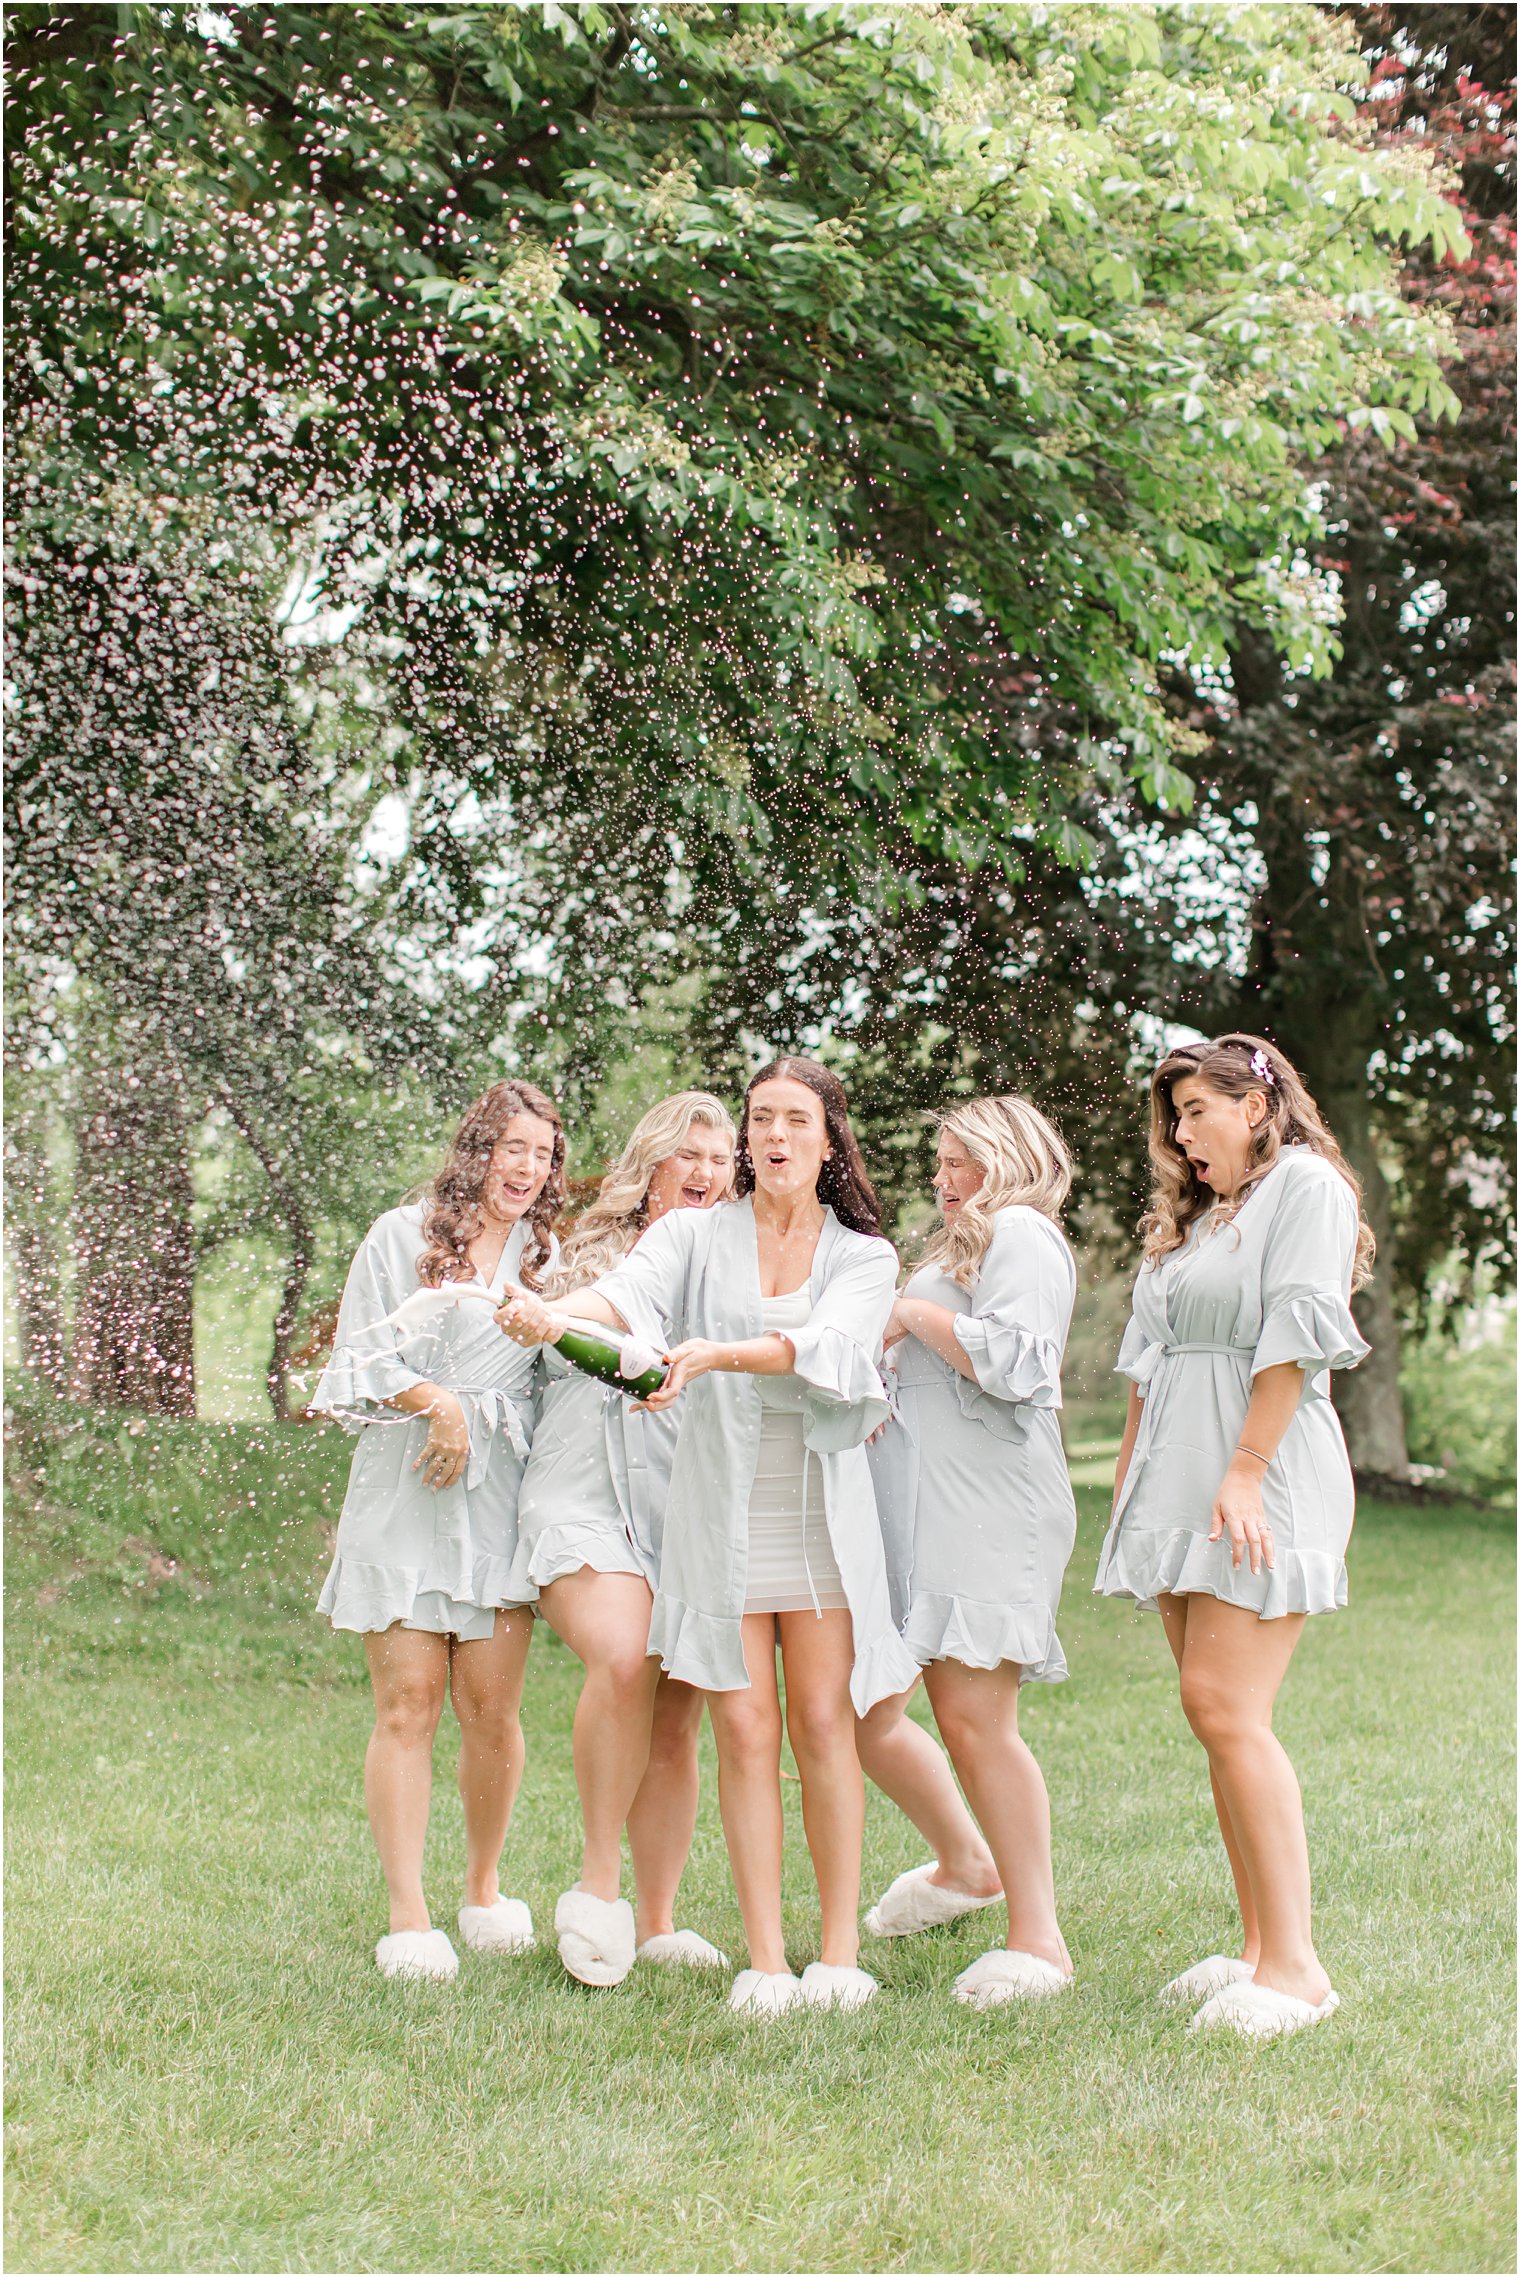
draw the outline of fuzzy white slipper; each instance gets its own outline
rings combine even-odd
[[[1189,2031],[1228,2027],[1247,2037],[1276,2037],[1325,2021],[1339,2007],[1339,1995],[1332,1989],[1318,2005],[1251,1981],[1238,1981],[1223,1988],[1201,2007],[1190,2023]]]
[[[781,2013],[802,1999],[801,1981],[791,1971],[768,1973],[751,1968],[743,1971],[736,1977],[729,1996],[729,2009],[748,2015],[765,2016]]]
[[[555,1922],[560,1957],[568,1973],[590,1986],[607,1987],[620,1983],[632,1968],[635,1956],[635,1924],[631,1905],[625,1900],[603,1901],[576,1887],[563,1893],[556,1903]]]
[[[688,1929],[657,1934],[638,1945],[636,1955],[638,1961],[707,1969],[727,1969],[732,1967],[727,1955],[696,1932]]]
[[[530,1910],[523,1901],[500,1895],[489,1908],[465,1904],[459,1909],[458,1922],[461,1938],[467,1947],[477,1952],[504,1955],[528,1951],[536,1942]]]
[[[1224,1955],[1212,1955],[1189,1968],[1163,1986],[1158,1997],[1164,2002],[1181,2005],[1202,2001],[1231,1984],[1252,1979],[1255,1965]]]
[[[980,1898],[933,1883],[929,1878],[937,1869],[933,1861],[899,1875],[865,1917],[866,1932],[881,1939],[904,1936],[948,1923],[966,1914],[1001,1902],[1001,1890],[990,1897]]]
[[[445,1932],[434,1927],[425,1932],[409,1931],[389,1933],[379,1940],[375,1948],[375,1960],[381,1974],[387,1978],[449,1980],[458,1975],[458,1957]]]
[[[1017,2000],[1041,1999],[1067,1990],[1074,1980],[1047,1960],[1029,1953],[999,1948],[982,1955],[956,1978],[952,1990],[957,2001],[980,2010]]]
[[[867,1972],[856,1967],[846,1967],[815,1962],[806,1968],[800,1981],[802,2001],[810,2007],[856,2009],[874,1998],[879,1988],[876,1980]]]

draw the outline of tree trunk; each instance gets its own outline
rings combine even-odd
[[[66,1389],[67,1373],[58,1223],[49,1189],[46,1116],[29,1095],[26,1070],[13,1073],[6,1137],[6,1232],[16,1283],[21,1370],[37,1385],[58,1395]]]
[[[1317,1103],[1362,1186],[1363,1210],[1376,1238],[1378,1255],[1373,1280],[1353,1299],[1353,1313],[1372,1351],[1358,1369],[1334,1377],[1334,1401],[1343,1424],[1354,1469],[1364,1474],[1407,1481],[1409,1465],[1399,1378],[1402,1328],[1394,1297],[1395,1234],[1388,1186],[1378,1157],[1372,1124],[1367,1078],[1368,1048],[1354,1007],[1327,1007],[1320,1014],[1313,1043],[1301,1052],[1285,1038],[1285,1046],[1303,1070]]]
[[[275,1320],[271,1350],[265,1373],[266,1386],[276,1422],[290,1421],[288,1384],[291,1346],[310,1269],[312,1246],[311,1227],[294,1189],[280,1167],[277,1153],[264,1142],[253,1119],[224,1083],[221,1094],[232,1121],[263,1169],[276,1205],[286,1223],[290,1247],[281,1301]]]
[[[61,1396],[68,1382],[60,1268],[55,1235],[50,1227],[29,1218],[18,1225],[8,1213],[17,1295],[21,1371],[40,1387]]]
[[[192,1119],[181,1085],[172,1075],[140,1065],[135,1071],[90,1054],[81,1071],[75,1203],[75,1237],[78,1283],[73,1360],[73,1394],[85,1404],[178,1417],[195,1416],[193,1320],[194,1256],[190,1146]]]

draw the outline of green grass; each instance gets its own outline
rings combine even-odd
[[[1306,1790],[1323,1950],[1345,2002],[1331,2026],[1277,2045],[1194,2038],[1153,1997],[1166,1975],[1230,1940],[1230,1908],[1199,1755],[1180,1719],[1158,1623],[1088,1596],[1102,1498],[1089,1488],[1062,1623],[1074,1681],[1029,1699],[1026,1723],[1055,1800],[1059,1888],[1079,1989],[1052,2006],[973,2017],[949,2001],[950,1977],[990,1939],[991,1919],[872,1952],[884,1995],[862,2014],[742,2025],[712,1984],[643,1972],[609,1995],[572,1987],[548,1948],[513,1964],[466,1958],[453,1988],[383,1985],[369,1961],[383,1912],[359,1791],[368,1702],[357,1642],[330,1638],[309,1610],[347,1458],[336,1434],[202,1425],[113,1431],[81,1417],[61,1436],[24,1425],[11,1465],[8,1894],[11,2270],[1502,2270],[1514,2268],[1510,2071],[1511,1539],[1492,1514],[1365,1509],[1354,1546],[1350,1612],[1310,1624],[1280,1715]],[[528,1687],[529,1766],[508,1873],[545,1928],[576,1856],[568,1735],[578,1667],[540,1630]],[[683,1916],[738,1954],[741,1940],[712,1803],[711,1761]],[[462,1842],[445,1724],[429,1870],[440,1919],[452,1920]],[[799,1965],[817,1951],[795,1785],[789,1784],[788,1948]],[[920,1855],[915,1837],[878,1797],[868,1823],[867,1890]]]

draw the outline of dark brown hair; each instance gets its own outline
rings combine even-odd
[[[859,1146],[849,1124],[847,1098],[840,1080],[823,1066],[805,1057],[780,1057],[763,1066],[750,1081],[742,1106],[734,1188],[740,1198],[753,1192],[756,1181],[748,1144],[748,1120],[751,1098],[759,1085],[780,1078],[795,1080],[816,1094],[823,1109],[830,1154],[820,1167],[815,1191],[820,1202],[832,1208],[841,1222],[855,1232],[877,1236],[880,1228],[880,1205],[864,1166]]]
[[[522,1285],[534,1290],[550,1257],[550,1230],[564,1204],[566,1144],[559,1112],[553,1101],[532,1083],[509,1078],[494,1084],[466,1110],[444,1162],[424,1193],[423,1233],[426,1245],[418,1260],[419,1278],[427,1287],[470,1277],[474,1270],[467,1252],[483,1223],[482,1199],[487,1171],[494,1147],[512,1118],[526,1114],[548,1122],[554,1133],[550,1172],[526,1216],[532,1240],[525,1248],[519,1270]]]
[[[1225,1214],[1233,1216],[1252,1188],[1275,1166],[1284,1145],[1303,1146],[1330,1162],[1347,1183],[1357,1204],[1359,1222],[1353,1288],[1361,1288],[1370,1277],[1375,1249],[1373,1234],[1361,1211],[1361,1189],[1297,1070],[1279,1049],[1257,1035],[1234,1032],[1201,1044],[1178,1047],[1166,1055],[1151,1077],[1149,1153],[1154,1175],[1149,1207],[1142,1223],[1145,1259],[1153,1264],[1183,1244],[1193,1223],[1219,1200],[1199,1179],[1176,1141],[1176,1113],[1172,1104],[1172,1086],[1183,1077],[1196,1077],[1214,1091],[1239,1100],[1258,1090],[1267,1102],[1267,1113],[1251,1134],[1246,1173]]]

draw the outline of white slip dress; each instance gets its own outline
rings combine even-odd
[[[755,1377],[762,1405],[758,1459],[748,1507],[748,1559],[744,1613],[847,1610],[848,1604],[827,1527],[822,1476],[817,1459],[804,1442],[804,1385],[797,1376]],[[761,1299],[764,1334],[786,1334],[805,1325],[811,1310],[810,1291],[807,1286],[786,1295]]]

